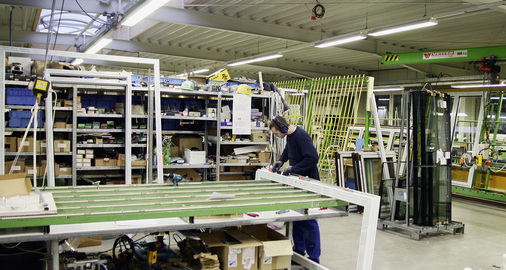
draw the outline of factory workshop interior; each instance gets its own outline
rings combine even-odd
[[[101,269],[269,270],[282,269],[341,270],[442,269],[469,270],[506,269],[506,78],[506,0],[359,0],[0,0],[0,87],[0,184],[0,269]]]

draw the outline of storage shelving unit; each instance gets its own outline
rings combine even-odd
[[[35,60],[45,55],[61,59],[64,58],[69,59],[80,58],[91,63],[95,61],[110,63],[111,65],[124,64],[135,64],[139,66],[146,67],[153,71],[153,83],[154,87],[148,88],[149,94],[154,96],[154,105],[159,105],[160,96],[159,87],[160,83],[159,60],[146,58],[106,55],[80,53],[63,51],[59,51],[36,49],[5,46],[0,46],[0,61],[5,62],[7,53],[17,56],[28,56]],[[72,78],[63,78],[57,83],[67,84],[82,85],[97,90],[118,86],[117,82],[111,81],[100,81],[94,80],[90,84],[90,79],[78,79],[74,77]],[[26,87],[29,82],[5,81],[5,69],[0,69],[0,111],[0,122],[5,123],[5,109],[6,85],[16,85],[22,87]],[[49,146],[52,142],[53,132],[76,132],[76,128],[70,129],[55,129],[45,126],[48,128],[38,128],[37,132],[46,132],[46,138]],[[20,132],[25,131],[25,128],[18,128],[10,130],[3,125],[0,125],[0,147],[4,148],[6,131],[11,132]],[[54,160],[55,156],[74,154],[75,151],[66,153],[55,153],[52,147],[47,147],[46,157],[48,164],[54,164]],[[40,108],[45,114],[47,119],[52,119],[53,110],[51,108],[52,98],[50,94],[46,102],[46,108]],[[55,186],[54,175],[54,168],[48,165],[48,186]],[[155,111],[154,120],[157,124],[161,125],[160,111]],[[75,108],[55,107],[54,111],[75,111]],[[128,161],[125,167],[125,174],[129,172],[131,168],[136,169],[140,166],[131,167]],[[7,156],[4,151],[0,156],[0,163],[4,164]],[[147,147],[147,157],[153,157],[153,152],[152,147]],[[97,72],[92,74],[89,73],[85,76],[90,77],[100,76],[101,72]],[[161,145],[161,132],[156,135],[156,139]],[[159,164],[162,162],[162,156],[157,154],[156,158]],[[158,179],[162,179],[162,170],[158,170]],[[125,115],[125,122],[130,122],[130,115]],[[4,167],[0,166],[0,174],[4,174]],[[125,83],[122,87],[130,87],[131,83]],[[132,130],[125,130],[125,134],[131,134]],[[73,176],[59,176],[59,178],[70,178]],[[149,159],[148,166],[152,163],[153,159]],[[130,140],[128,135],[124,140]],[[98,175],[93,178],[99,178],[102,176]],[[151,176],[147,176],[150,183]],[[130,147],[125,147],[125,150],[130,149]],[[131,98],[130,94],[125,97]],[[74,112],[73,116],[78,116]],[[73,119],[74,124],[77,119]],[[130,80],[130,76],[126,77]]]
[[[52,84],[52,89],[56,92],[60,90],[71,91],[72,107],[63,107],[65,110],[55,110],[56,114],[67,111],[71,113],[72,123],[72,128],[59,129],[53,130],[56,135],[60,132],[71,133],[71,152],[67,154],[72,155],[72,164],[65,163],[72,168],[70,175],[59,175],[55,178],[72,179],[70,184],[74,186],[78,184],[77,182],[80,177],[87,177],[86,171],[108,171],[115,170],[119,172],[114,175],[121,175],[123,172],[125,184],[130,184],[132,179],[131,150],[131,110],[132,95],[131,88],[131,74],[125,72],[121,73],[113,72],[95,72],[79,71],[57,70],[48,69],[46,72],[46,77]],[[124,95],[124,114],[92,114],[78,113],[78,96],[84,97],[91,93],[98,93],[105,94],[115,100]],[[82,155],[79,150],[94,150],[93,158],[96,158],[97,152],[109,149],[125,155],[125,166],[91,166],[91,158],[89,166],[85,166],[83,161],[82,167],[77,165],[77,155]],[[98,143],[85,144],[78,141],[78,136],[92,135],[97,136],[101,134],[105,135],[110,134],[124,137],[124,143],[114,143],[96,144]],[[104,121],[107,119],[120,120],[124,120],[124,128],[78,128],[78,124],[84,121]],[[53,126],[52,121],[47,121],[46,127],[50,130]]]
[[[233,135],[233,127],[229,126],[221,126],[221,120],[218,120],[216,125],[217,135],[209,138],[209,142],[210,142],[216,145],[216,176],[216,180],[220,182],[220,175],[243,175],[250,172],[240,171],[222,172],[219,168],[232,167],[242,168],[247,167],[256,167],[258,168],[268,166],[269,163],[254,163],[250,162],[242,163],[225,163],[221,161],[222,146],[236,146],[240,147],[249,146],[266,146],[270,145],[270,139],[264,142],[252,141],[223,141],[221,135],[223,131],[230,131],[230,134]],[[273,96],[271,91],[266,94],[251,94],[252,104],[257,102],[261,105],[263,115],[267,117],[267,119],[272,119],[273,111]],[[221,109],[217,110],[218,115],[218,119],[221,119],[222,100],[233,100],[234,94],[230,93],[219,93],[217,97],[217,107]],[[267,126],[267,122],[265,122],[265,127],[251,127],[251,132],[264,132],[268,134],[269,130]]]

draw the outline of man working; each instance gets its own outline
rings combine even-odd
[[[317,166],[318,158],[318,154],[312,142],[311,138],[307,132],[298,126],[288,124],[285,118],[279,116],[275,116],[268,126],[270,130],[276,137],[283,139],[286,135],[287,139],[286,146],[280,158],[272,167],[273,171],[279,171],[282,165],[289,160],[289,166],[282,172],[287,175],[291,173],[309,177],[320,181]],[[308,254],[309,258],[318,263],[321,252],[320,245],[320,234],[318,224],[316,220],[307,220],[303,221],[297,221],[293,222],[293,229],[294,251],[302,255]]]

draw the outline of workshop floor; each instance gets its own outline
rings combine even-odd
[[[493,206],[459,198],[453,198],[452,217],[454,221],[464,222],[465,228],[464,234],[445,233],[424,238],[418,241],[411,239],[409,235],[395,233],[390,230],[377,231],[373,265],[373,270],[392,270],[397,269],[424,270],[428,269],[435,270],[462,270],[467,267],[473,270],[502,269],[502,257],[506,252],[506,208]],[[359,237],[362,215],[352,212],[349,217],[325,219],[319,220],[321,235],[322,247],[321,264],[333,270],[346,270],[355,269],[358,250]]]
[[[373,270],[395,270],[399,269],[420,270],[462,270],[467,267],[473,270],[504,269],[502,265],[502,257],[506,252],[506,207],[500,207],[458,198],[453,198],[453,220],[465,223],[465,230],[464,234],[459,233],[454,235],[450,232],[425,237],[418,241],[411,239],[409,235],[397,233],[390,230],[377,230],[377,234],[374,255]],[[356,263],[362,214],[351,213],[346,217],[332,218],[319,220],[322,246],[321,264],[332,270],[347,270],[356,269]],[[80,251],[91,252],[98,250],[105,250],[111,247],[114,239],[103,241],[102,247],[93,247],[80,249]],[[299,270],[300,266],[293,266],[292,270]],[[136,238],[143,237],[137,234]]]

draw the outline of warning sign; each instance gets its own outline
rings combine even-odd
[[[463,57],[467,57],[468,55],[468,51],[466,50],[454,50],[450,51],[430,52],[424,52],[423,55],[423,60],[443,59],[452,58]]]
[[[399,59],[399,55],[386,55],[384,60],[385,62],[389,62],[398,61]]]

